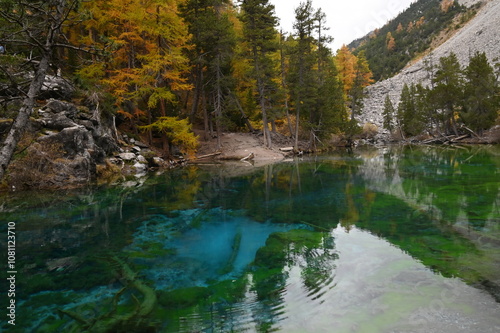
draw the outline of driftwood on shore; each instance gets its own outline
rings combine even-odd
[[[464,134],[466,135],[461,135],[459,136],[455,135],[443,136],[435,138],[433,138],[422,141],[422,144],[442,144],[457,143],[466,138],[470,137],[470,134]]]
[[[190,160],[197,160],[209,158],[217,156],[222,154],[222,152],[216,152],[214,153],[209,154],[198,156],[197,156]]]

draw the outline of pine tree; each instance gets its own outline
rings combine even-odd
[[[304,118],[308,120],[309,130],[312,131],[311,122],[316,105],[318,89],[318,83],[316,79],[315,67],[317,63],[317,55],[314,51],[314,42],[315,40],[313,35],[315,23],[314,11],[312,6],[312,2],[309,0],[295,9],[295,20],[294,25],[296,44],[292,51],[292,66],[290,78],[291,87],[292,91],[291,95],[296,114],[295,135],[295,147],[297,150],[299,135],[300,119]]]
[[[386,96],[384,104],[384,109],[382,114],[383,116],[383,127],[391,133],[394,129],[394,122],[395,110],[392,102],[388,94]]]
[[[432,103],[435,105],[440,112],[437,117],[441,119],[442,125],[446,133],[454,132],[456,136],[458,133],[456,122],[457,109],[463,93],[463,83],[462,70],[457,58],[456,54],[452,53],[449,56],[440,58],[439,63],[436,68],[436,72],[432,81],[433,87],[431,94]]]
[[[243,0],[241,5],[242,11],[241,19],[244,25],[244,36],[250,50],[250,56],[252,67],[252,76],[256,83],[258,102],[262,114],[264,141],[266,146],[271,148],[272,142],[268,125],[268,117],[269,101],[273,92],[277,90],[277,83],[273,80],[276,76],[276,61],[272,56],[277,49],[276,37],[278,36],[276,29],[277,21],[274,10],[274,6],[267,0]]]
[[[233,96],[232,89],[232,60],[235,54],[236,36],[230,17],[229,5],[226,0],[189,0],[181,7],[182,15],[188,26],[193,46],[188,52],[193,69],[192,73],[193,83],[195,87],[191,114],[192,118],[202,105],[205,130],[206,136],[212,127],[210,122],[214,118],[217,132],[217,145],[220,149],[221,127],[222,119],[226,117],[223,110]],[[209,117],[208,107],[213,110],[215,117]],[[203,99],[207,103],[200,103]]]
[[[477,52],[470,60],[469,64],[464,70],[466,82],[464,89],[464,94],[463,107],[460,114],[465,124],[474,130],[480,133],[484,130],[490,128],[494,123],[498,115],[497,112],[500,108],[500,99],[498,82],[496,79],[493,67],[489,64],[488,60],[484,52],[481,53]]]

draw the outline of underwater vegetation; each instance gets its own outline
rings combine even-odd
[[[339,258],[343,255],[337,248],[334,230],[361,231],[387,242],[444,279],[457,279],[485,291],[499,302],[500,298],[500,199],[499,178],[500,162],[498,149],[475,148],[437,149],[410,147],[396,147],[379,151],[364,151],[354,155],[324,156],[270,166],[242,176],[228,176],[204,168],[180,170],[148,179],[139,187],[106,187],[70,192],[61,198],[60,193],[18,194],[2,198],[2,219],[16,222],[18,233],[19,270],[24,277],[18,281],[19,325],[8,332],[176,332],[277,331],[288,318],[292,294],[301,295],[291,303],[320,306],[336,289]],[[404,301],[393,295],[391,303],[403,305]]]

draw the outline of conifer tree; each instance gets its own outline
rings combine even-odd
[[[442,125],[446,133],[454,132],[456,136],[458,133],[456,122],[456,112],[462,96],[463,82],[462,70],[457,58],[456,54],[452,53],[445,57],[441,57],[439,60],[434,77],[432,81],[433,87],[431,94],[432,103],[440,110],[439,118],[441,118]]]
[[[210,120],[215,119],[218,147],[220,149],[221,122],[224,115],[223,110],[232,96],[232,60],[234,56],[236,44],[236,37],[233,25],[230,20],[229,4],[227,0],[189,0],[181,7],[182,15],[188,26],[193,46],[188,52],[193,69],[192,74],[194,86],[194,96],[191,109],[191,116],[195,115],[202,104],[205,132],[206,136],[211,128]],[[213,110],[215,117],[210,117],[207,108]],[[203,99],[206,103],[200,103]]]
[[[496,79],[493,67],[489,64],[488,60],[484,52],[481,53],[478,52],[470,59],[469,64],[464,70],[466,82],[464,89],[464,94],[463,107],[461,113],[461,117],[466,125],[475,131],[482,133],[482,131],[491,127],[494,123],[498,115],[498,110],[500,110],[500,99],[498,82]]]
[[[312,6],[312,2],[309,0],[299,5],[295,10],[295,18],[294,27],[296,39],[296,45],[292,52],[292,66],[290,78],[292,92],[291,95],[296,114],[295,141],[295,147],[297,150],[299,134],[300,121],[301,117],[309,120],[309,125],[315,107],[317,95],[318,83],[315,76],[314,69],[317,63],[317,58],[314,49],[314,42],[315,40],[313,35],[315,23],[314,11]]]
[[[243,26],[245,40],[249,48],[252,67],[252,76],[256,83],[256,87],[258,98],[258,102],[262,115],[264,142],[267,147],[272,147],[272,142],[268,125],[268,117],[269,101],[273,91],[277,90],[277,85],[273,80],[276,76],[276,61],[272,56],[273,52],[277,51],[277,45],[276,40],[277,32],[275,28],[277,24],[277,18],[275,15],[274,6],[267,0],[243,0],[241,5]]]
[[[394,122],[395,110],[392,102],[388,94],[386,96],[384,104],[384,109],[382,114],[383,116],[383,127],[391,133],[394,129]]]
[[[397,121],[400,132],[403,137],[409,134],[411,129],[409,120],[415,112],[415,106],[413,98],[411,94],[410,89],[407,84],[404,84],[401,94],[400,99],[398,106],[397,113]]]

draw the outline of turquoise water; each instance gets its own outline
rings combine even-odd
[[[300,159],[258,168],[247,165],[192,166],[143,179],[131,178],[117,185],[67,192],[8,193],[0,198],[2,248],[7,249],[8,220],[16,223],[16,326],[11,325],[2,319],[1,330],[7,332],[399,332],[500,332],[500,147],[391,147]],[[2,308],[6,308],[6,280],[1,278]],[[2,252],[2,261],[7,262],[6,251]]]

